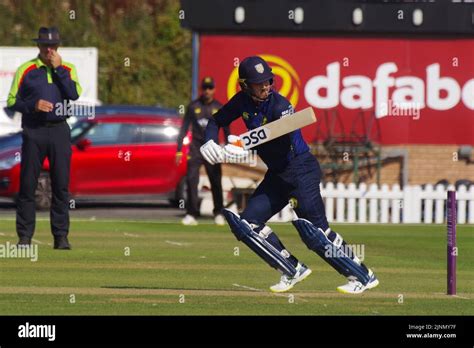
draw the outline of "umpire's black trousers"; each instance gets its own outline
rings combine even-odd
[[[187,205],[187,214],[194,216],[194,217],[199,216],[199,202],[198,195],[199,173],[201,165],[204,165],[211,185],[214,207],[213,212],[214,215],[220,214],[223,207],[223,194],[221,180],[221,164],[212,165],[207,162],[202,156],[199,149],[202,144],[191,143],[190,148],[190,157],[187,163],[187,174],[186,178],[187,182],[187,196],[188,200]]]
[[[23,141],[22,146],[20,178],[20,187],[17,205],[16,227],[18,236],[32,238],[35,228],[36,211],[35,206],[35,193],[43,162],[46,157],[49,159],[52,194],[52,198],[50,214],[51,231],[55,237],[67,236],[69,229],[69,184],[71,151],[71,137],[69,125],[64,121],[63,122],[38,125],[31,127],[24,126],[22,137]]]

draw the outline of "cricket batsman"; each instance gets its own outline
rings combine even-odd
[[[379,282],[374,273],[363,264],[347,245],[341,236],[330,228],[325,215],[324,205],[319,189],[321,174],[319,163],[312,154],[299,129],[259,145],[255,149],[268,168],[264,178],[249,200],[247,206],[239,217],[228,209],[223,209],[223,214],[236,238],[244,243],[268,264],[282,273],[280,282],[270,287],[271,292],[286,292],[309,276],[313,271],[287,250],[278,237],[266,223],[272,216],[280,211],[290,202],[297,216],[292,222],[306,246],[322,258],[338,272],[348,278],[348,283],[337,288],[341,293],[358,294],[377,286]],[[248,156],[248,151],[232,144],[221,147],[218,143],[218,131],[220,127],[226,127],[241,116],[248,130],[256,128],[285,116],[292,117],[293,107],[287,99],[273,90],[274,73],[265,60],[257,56],[252,56],[244,59],[239,66],[239,82],[241,90],[210,119],[206,129],[206,143],[199,149],[204,157],[210,164],[221,163],[229,159]]]

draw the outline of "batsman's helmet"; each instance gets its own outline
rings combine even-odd
[[[240,63],[238,71],[239,73],[239,82],[242,88],[246,89],[251,82],[256,84],[268,81],[272,84],[274,76],[270,67],[266,61],[260,57],[256,56],[251,56],[246,58]]]

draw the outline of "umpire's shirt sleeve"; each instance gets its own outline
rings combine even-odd
[[[7,107],[12,110],[24,114],[29,114],[35,111],[36,100],[33,98],[24,98],[19,92],[21,86],[22,80],[26,70],[26,64],[24,64],[16,71],[7,99]]]
[[[77,100],[81,94],[82,90],[77,77],[77,72],[75,67],[72,63],[67,65],[61,65],[57,67],[54,71],[58,79],[58,84],[62,95],[64,99],[73,100]]]

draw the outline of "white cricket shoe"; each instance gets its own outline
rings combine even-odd
[[[181,221],[183,225],[192,226],[198,225],[198,223],[196,219],[191,215],[187,214]]]
[[[219,214],[215,216],[214,221],[216,225],[220,226],[224,226],[225,224],[225,220],[222,214]]]
[[[297,272],[294,277],[290,277],[286,275],[282,275],[279,283],[272,286],[270,288],[271,291],[277,293],[285,292],[293,288],[295,284],[302,281],[308,277],[313,271],[303,264],[299,263],[296,268]]]
[[[337,287],[337,290],[342,293],[349,294],[359,294],[365,291],[365,290],[374,288],[379,285],[379,282],[374,273],[369,268],[369,274],[370,278],[369,282],[365,285],[363,285],[360,281],[353,279],[349,279],[349,282],[345,285]]]

